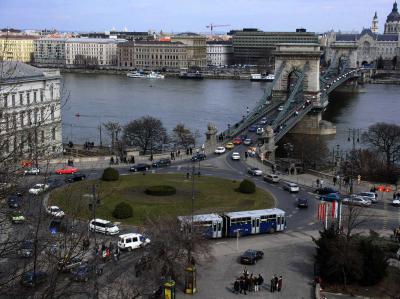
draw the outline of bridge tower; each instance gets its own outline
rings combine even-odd
[[[304,73],[303,86],[303,94],[304,98],[308,98],[317,104],[319,102],[320,86],[320,56],[322,55],[319,44],[295,44],[278,44],[274,52],[275,56],[275,70],[279,70],[283,64],[282,72],[273,88],[272,95],[272,101],[286,101],[289,95],[291,86],[293,86],[293,81],[295,81],[299,74]]]
[[[330,67],[328,68],[335,70],[339,73],[341,68],[354,69],[358,68],[357,61],[357,49],[358,47],[356,42],[333,42],[330,47],[331,48]]]

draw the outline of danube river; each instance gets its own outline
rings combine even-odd
[[[74,74],[66,73],[64,77],[64,91],[70,95],[63,107],[63,136],[64,142],[70,140],[80,144],[86,141],[99,142],[99,135],[98,124],[110,121],[116,121],[123,124],[145,115],[150,115],[161,119],[165,127],[170,130],[180,121],[193,130],[198,130],[202,134],[206,131],[207,123],[211,122],[215,124],[220,131],[226,129],[228,124],[233,124],[242,118],[247,112],[247,106],[251,109],[262,96],[265,83],[253,82],[246,80],[205,80],[197,81],[168,78],[160,80],[138,79],[128,78],[122,75],[112,75]],[[369,125],[379,121],[399,123],[400,107],[400,85],[365,85],[360,93],[336,93],[331,96],[331,102],[324,114],[323,118],[337,125],[337,136],[330,138],[329,145],[340,144],[346,147],[349,128],[367,129]],[[81,117],[75,117],[78,112]]]

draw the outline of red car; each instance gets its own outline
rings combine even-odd
[[[78,170],[77,168],[69,166],[66,166],[60,169],[58,169],[54,172],[57,174],[73,174],[77,172]]]
[[[233,140],[233,144],[238,145],[239,145],[243,142],[242,141],[240,137],[237,137]]]

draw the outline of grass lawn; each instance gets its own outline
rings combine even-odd
[[[141,225],[148,216],[163,215],[189,215],[191,208],[191,180],[187,180],[183,174],[137,174],[133,175],[121,176],[118,182],[106,182],[99,180],[85,181],[69,184],[53,191],[50,195],[49,202],[62,208],[68,214],[87,219],[92,218],[92,213],[88,207],[92,200],[93,185],[95,184],[101,203],[96,209],[96,217],[122,222],[128,224]],[[248,210],[272,208],[275,201],[269,193],[257,188],[255,194],[243,194],[236,191],[240,182],[207,176],[195,177],[195,194],[194,209],[196,214],[215,212]],[[129,203],[133,209],[133,217],[121,221],[112,217],[112,212],[116,204],[122,201]],[[145,194],[146,187],[154,185],[170,185],[176,188],[176,194],[168,196],[154,196]]]

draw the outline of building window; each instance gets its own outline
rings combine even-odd
[[[40,91],[40,101],[43,102],[44,100],[44,93],[42,88]]]
[[[33,93],[33,100],[35,104],[37,101],[37,93],[35,90]]]
[[[6,125],[5,127],[6,133],[9,129],[9,118],[7,114],[5,116],[5,123]]]
[[[53,85],[50,85],[50,100],[53,100]]]
[[[13,114],[12,117],[12,121],[13,129],[16,130],[17,126],[17,119],[16,114]]]
[[[43,122],[45,121],[45,109],[43,106],[41,109],[41,114],[40,121]]]
[[[44,143],[45,135],[45,133],[42,129],[41,134],[41,143]]]
[[[27,99],[27,105],[30,105],[30,94],[28,91],[26,95]]]
[[[54,120],[54,106],[51,106],[51,120]]]
[[[15,94],[12,94],[12,107],[15,107]]]
[[[31,111],[28,111],[27,114],[27,122],[30,127],[32,124],[31,115]]]
[[[55,141],[56,137],[56,129],[54,128],[52,128],[52,140]]]
[[[20,126],[23,127],[24,125],[24,112],[21,112],[20,115]]]
[[[34,124],[36,125],[38,121],[38,109],[35,109],[34,112]]]
[[[23,103],[23,93],[19,93],[19,103],[22,107]]]
[[[4,96],[4,105],[3,105],[6,109],[8,106],[8,97],[6,93]]]

